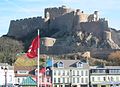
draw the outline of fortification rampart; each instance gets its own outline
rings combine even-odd
[[[84,22],[80,23],[81,29],[82,31],[86,32],[91,33],[96,36],[100,39],[104,39],[103,38],[104,34],[103,36],[105,30],[108,30],[108,26],[106,25],[107,23],[107,21],[101,22],[102,21],[98,21],[96,22]]]
[[[42,29],[44,24],[44,19],[41,18],[43,17],[34,17],[32,18],[28,18],[17,20],[11,20],[9,30],[7,35],[10,36],[12,36],[16,38],[20,38],[25,36],[35,30],[39,28],[40,29]]]

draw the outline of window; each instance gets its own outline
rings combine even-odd
[[[20,78],[18,78],[18,83],[20,83]]]
[[[79,71],[77,71],[77,76],[79,76]]]
[[[44,78],[42,78],[42,82],[44,82]]]
[[[12,80],[12,75],[9,75],[10,79],[9,82],[13,81]]]
[[[63,78],[63,83],[65,83],[65,78]]]
[[[114,79],[115,78],[111,77],[111,81],[114,81]]]
[[[107,78],[103,77],[103,80],[106,81],[106,79]]]
[[[46,71],[46,75],[49,75],[49,71]]]
[[[92,81],[94,82],[94,77],[92,77]]]
[[[88,83],[88,78],[85,78],[85,83]]]
[[[56,75],[56,71],[54,71],[54,75]]]
[[[69,78],[67,78],[67,83],[69,83]]]
[[[77,78],[77,83],[79,83],[79,78]]]
[[[81,83],[84,83],[84,78],[81,78]]]
[[[63,71],[63,76],[65,76],[65,71]]]
[[[69,71],[67,71],[67,75],[69,75]]]
[[[83,76],[83,71],[81,71],[81,76]]]
[[[75,76],[75,70],[73,70],[73,76]]]
[[[49,82],[49,78],[47,78],[47,82]]]
[[[54,83],[56,83],[56,78],[54,78]]]
[[[75,78],[73,78],[73,83],[75,83]]]
[[[86,69],[85,75],[87,76],[88,75],[88,71]]]
[[[79,62],[75,65],[77,65],[77,67],[82,67],[82,64],[83,63]]]
[[[60,78],[58,78],[58,83],[60,83]]]
[[[58,65],[59,67],[63,67],[63,63],[61,62],[59,62]]]

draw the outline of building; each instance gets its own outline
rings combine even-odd
[[[50,67],[42,67],[39,72],[41,73],[39,73],[40,77],[39,75],[40,80],[39,78],[40,82],[39,80],[40,85],[39,83],[40,87],[52,87],[52,77],[51,79],[52,75],[52,72]],[[38,73],[37,70],[37,68],[35,71],[36,78]],[[37,83],[37,78],[36,81]],[[46,72],[45,73],[45,71],[46,71]]]
[[[88,87],[89,85],[89,67],[88,63],[84,62],[82,62],[79,60],[54,60],[53,62],[54,66],[53,64],[54,67],[52,69],[52,79],[53,87]]]
[[[5,63],[0,63],[0,86],[4,86],[2,85],[6,86],[4,85],[10,86],[14,85],[14,67],[9,65]]]
[[[91,67],[90,74],[90,82],[92,87],[120,87],[120,66],[104,66],[100,67],[94,66],[95,67]]]
[[[18,86],[23,86],[23,82],[24,83],[26,79],[31,79],[35,81],[36,81],[35,76],[35,71],[36,67],[34,66],[15,66],[14,72],[15,74],[15,78],[14,76],[15,80],[15,84],[13,85]],[[32,85],[31,83],[29,86]]]

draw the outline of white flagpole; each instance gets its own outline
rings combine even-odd
[[[46,63],[47,55],[45,58],[45,87],[46,87],[46,81],[47,83],[46,74]]]
[[[40,50],[40,45],[39,47],[40,43],[40,39],[39,41],[40,37],[38,40],[38,47],[39,45],[38,49],[38,53],[37,64],[38,73],[37,77],[38,81],[37,83],[37,87],[39,87],[39,80],[40,82],[39,77],[39,64],[40,66],[39,62]],[[39,28],[38,30],[38,37],[39,35]]]
[[[54,75],[54,71],[53,73],[54,69],[54,60],[52,56],[52,87],[54,87],[54,81],[53,83],[54,80],[54,76],[53,78]]]

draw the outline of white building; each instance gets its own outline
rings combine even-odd
[[[52,70],[52,77],[53,87],[89,87],[89,67],[88,63],[82,62],[79,60],[54,60],[53,66],[54,66]]]
[[[14,85],[14,67],[4,63],[0,63],[0,86],[5,85],[5,84],[11,86],[9,85]]]
[[[14,76],[15,80],[15,84],[14,85],[18,87],[19,86],[20,86],[25,79],[29,76],[34,77],[33,72],[34,74],[34,69],[35,71],[36,67],[28,66],[15,66],[14,70],[15,72],[15,78]]]
[[[93,66],[95,67],[91,67],[90,74],[90,82],[92,86],[93,87],[120,87],[120,66],[107,66],[101,67]]]

